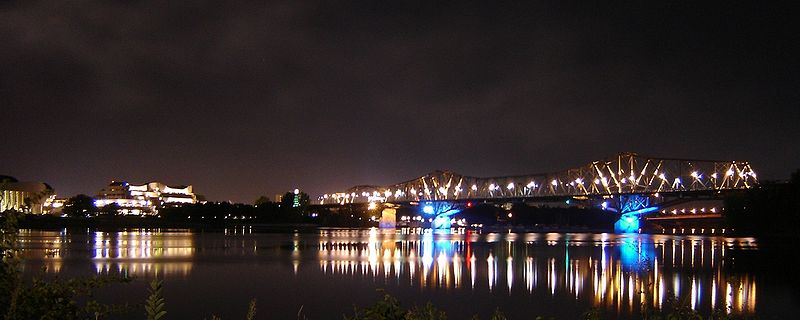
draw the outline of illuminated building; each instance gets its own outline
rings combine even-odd
[[[68,198],[60,198],[55,195],[52,195],[46,199],[43,206],[43,214],[61,215],[63,211],[63,208],[68,200]]]
[[[13,210],[24,211],[37,214],[44,213],[44,203],[47,198],[55,193],[53,188],[46,183],[38,182],[21,182],[14,178],[9,176],[0,176],[0,212],[8,210]]]
[[[156,214],[159,208],[167,206],[186,204],[193,204],[197,202],[197,197],[193,192],[191,185],[185,186],[170,186],[160,182],[151,182],[140,185],[132,185],[124,181],[113,181],[98,193],[94,204],[99,208],[113,203],[119,206],[121,214],[141,215],[146,214]]]

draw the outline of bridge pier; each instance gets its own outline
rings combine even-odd
[[[655,204],[651,204],[650,196],[645,194],[633,194],[631,195],[620,195],[617,204],[621,215],[619,220],[614,225],[615,233],[635,233],[639,232],[641,226],[640,224],[641,216],[647,213],[657,211],[660,207]]]

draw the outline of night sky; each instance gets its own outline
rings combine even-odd
[[[499,7],[496,1],[410,4],[386,1],[288,1],[267,4],[189,1],[0,1],[0,111],[1,129],[0,173],[26,180],[49,182],[60,196],[95,193],[114,178],[139,183],[156,180],[171,184],[190,184],[209,199],[252,203],[259,195],[272,196],[297,187],[314,196],[360,184],[388,184],[407,180],[440,168],[475,176],[495,176],[556,171],[626,151],[665,157],[750,160],[761,179],[787,179],[800,165],[799,13],[777,3],[753,2],[679,5],[658,1],[569,4],[559,1]]]

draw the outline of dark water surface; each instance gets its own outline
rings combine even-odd
[[[366,306],[381,298],[375,289],[383,289],[408,306],[430,302],[446,312],[450,319],[467,319],[476,314],[485,319],[498,306],[510,319],[530,319],[540,315],[573,320],[592,308],[601,309],[606,318],[638,318],[642,303],[658,309],[676,299],[706,315],[716,308],[729,313],[779,319],[800,314],[797,294],[790,284],[775,280],[781,276],[760,271],[732,268],[730,256],[746,250],[759,250],[756,238],[660,235],[628,235],[577,233],[482,233],[462,230],[442,233],[418,229],[383,230],[379,229],[352,230],[322,229],[312,233],[260,233],[249,227],[240,227],[222,232],[201,232],[186,230],[132,230],[121,232],[23,230],[21,237],[25,258],[24,268],[27,275],[67,277],[125,273],[136,278],[132,283],[114,285],[102,291],[98,298],[103,301],[142,303],[147,295],[147,283],[156,276],[165,279],[165,294],[169,319],[204,319],[216,315],[226,319],[244,319],[249,300],[256,297],[259,319],[297,319],[299,314],[309,319],[341,319],[343,314],[352,314],[353,305]],[[130,318],[143,318],[143,312],[137,308]]]

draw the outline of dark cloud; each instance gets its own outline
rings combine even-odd
[[[261,194],[275,194],[298,186],[315,193],[366,183],[382,184],[405,180],[434,169],[450,169],[477,176],[516,174],[556,170],[622,151],[664,156],[751,160],[764,178],[784,178],[800,165],[800,153],[792,151],[800,138],[798,98],[796,14],[778,3],[698,4],[652,3],[524,3],[500,6],[493,2],[442,2],[418,4],[403,2],[280,2],[258,3],[126,1],[11,1],[0,4],[0,96],[4,126],[0,166],[5,174],[50,182],[61,194],[93,193],[110,179],[194,184],[197,191],[217,200],[251,201]]]

